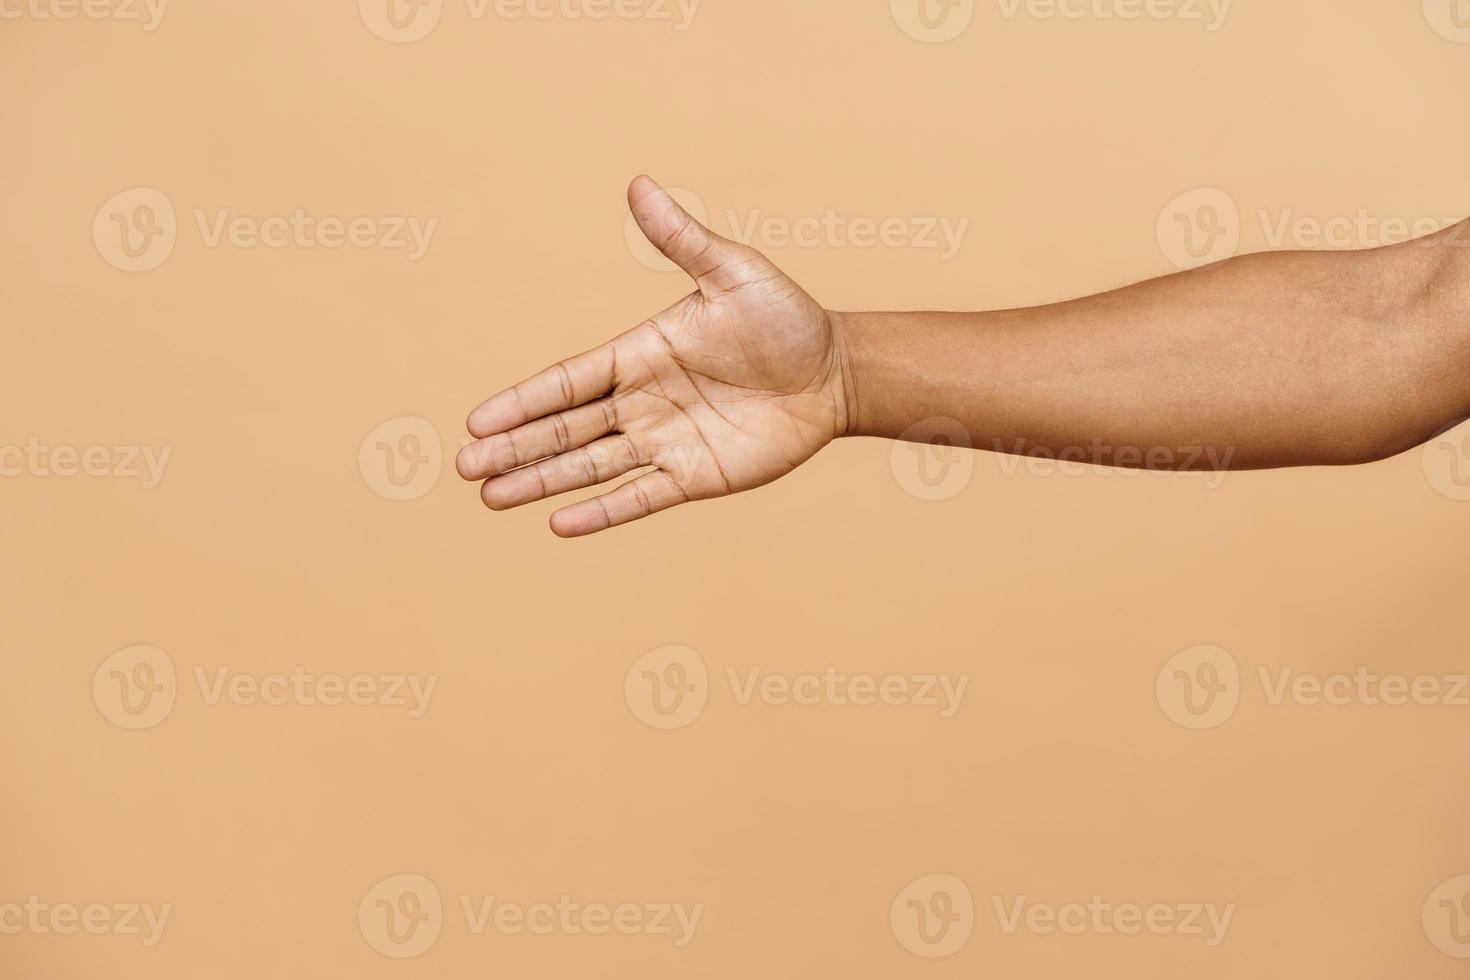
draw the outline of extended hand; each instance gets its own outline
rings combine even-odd
[[[846,430],[849,420],[843,347],[824,308],[757,250],[716,235],[697,222],[651,179],[639,176],[628,189],[629,207],[647,239],[694,279],[698,289],[667,310],[601,346],[561,362],[485,401],[469,415],[468,431],[479,440],[460,451],[456,468],[466,480],[484,480],[481,497],[491,509],[502,510],[602,483],[644,467],[653,468],[606,494],[559,509],[551,516],[551,530],[563,537],[586,535],[645,517],[674,505],[753,489],[785,475]]]

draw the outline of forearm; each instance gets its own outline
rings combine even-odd
[[[975,448],[1020,453],[1066,454],[1092,462],[1165,468],[1227,465],[1238,468],[1366,462],[1411,448],[1470,410],[1470,238],[1462,225],[1427,239],[1371,251],[1261,254],[1079,300],[1044,307],[973,314],[931,313],[831,314],[847,356],[848,434],[928,440],[934,433],[916,425],[937,417],[962,428]]]

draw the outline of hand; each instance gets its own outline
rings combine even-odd
[[[697,290],[662,313],[597,348],[563,361],[489,399],[470,414],[467,428],[479,440],[460,451],[456,468],[466,480],[483,480],[482,499],[497,511],[602,483],[641,468],[653,468],[603,495],[559,509],[551,517],[551,530],[563,537],[583,536],[639,519],[678,504],[736,493],[770,483],[799,466],[848,428],[848,384],[844,348],[825,309],[756,249],[719,237],[697,222],[651,179],[639,176],[628,189],[629,206],[648,240],[694,279]]]

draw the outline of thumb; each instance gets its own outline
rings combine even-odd
[[[738,270],[750,254],[747,248],[714,233],[693,217],[656,182],[647,176],[638,176],[628,188],[628,204],[637,224],[649,242],[696,281],[702,290],[707,284],[721,290],[739,283]]]

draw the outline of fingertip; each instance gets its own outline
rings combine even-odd
[[[473,438],[478,439],[485,438],[494,433],[489,432],[484,420],[484,411],[483,406],[472,411],[466,419],[466,429]]]
[[[652,192],[662,191],[662,187],[652,178],[645,174],[640,174],[631,181],[627,190],[627,196],[630,206]]]
[[[576,507],[571,507],[556,511],[549,517],[549,525],[552,532],[560,538],[567,539],[585,536],[598,528],[588,526],[586,522],[578,519],[575,513]]]
[[[455,462],[455,469],[462,480],[470,480],[474,479],[471,468],[471,463],[468,457],[470,447],[467,446],[460,449],[456,455]]]
[[[508,430],[520,423],[515,415],[515,410],[501,394],[486,401],[471,412],[467,419],[466,425],[469,432],[475,439],[484,439]]]
[[[489,479],[479,485],[479,501],[492,510],[501,510],[495,503],[494,491],[491,488],[491,483],[495,483],[495,479]]]

